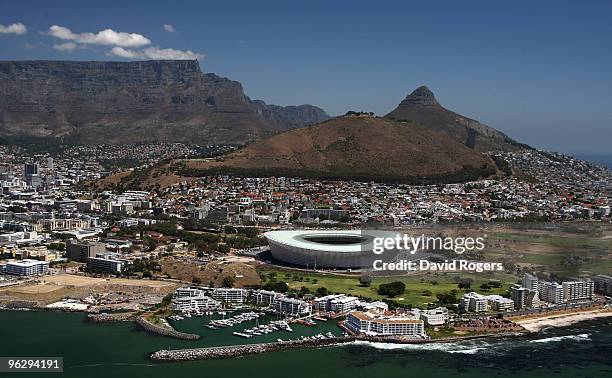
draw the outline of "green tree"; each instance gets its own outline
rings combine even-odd
[[[372,281],[372,276],[368,274],[362,274],[359,279],[360,285],[368,287],[371,285]]]
[[[399,281],[394,281],[389,283],[383,284],[381,284],[378,289],[378,294],[383,295],[385,295],[389,297],[393,297],[404,293],[405,291],[405,285],[403,282]]]
[[[222,283],[222,287],[229,288],[233,287],[235,282],[235,280],[234,278],[230,276],[227,276],[223,278]]]

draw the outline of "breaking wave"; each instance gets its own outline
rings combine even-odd
[[[470,354],[474,354],[480,351],[487,349],[485,343],[477,347],[472,344],[470,345],[464,345],[456,343],[435,343],[413,344],[402,344],[361,341],[354,341],[352,345],[363,345],[375,348],[381,350],[395,350],[418,351],[437,351],[449,353]]]
[[[575,335],[559,336],[546,338],[542,339],[531,340],[528,342],[533,343],[545,343],[556,342],[564,340],[584,341],[589,340],[590,340],[590,334],[577,334],[579,335]]]

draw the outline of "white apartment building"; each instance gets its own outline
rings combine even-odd
[[[379,313],[355,311],[351,311],[347,316],[345,324],[350,330],[356,333],[362,333],[375,336],[404,336],[423,337],[425,334],[424,325],[424,321],[405,315],[384,315]]]
[[[304,315],[310,313],[313,307],[307,302],[297,299],[290,298],[279,295],[274,300],[273,307],[281,314],[291,316],[295,316]]]
[[[499,295],[487,295],[486,298],[488,302],[489,308],[495,311],[510,311],[514,309],[514,301],[511,299],[503,297]]]
[[[486,297],[475,292],[471,292],[463,295],[460,303],[460,307],[465,311],[476,312],[486,312],[488,309],[488,301]]]
[[[344,296],[330,300],[329,305],[330,310],[337,313],[341,313],[346,312],[355,308],[359,302],[359,300],[357,297],[347,296]]]
[[[340,298],[345,297],[345,294],[331,294],[333,295],[329,295],[321,297],[315,299],[313,303],[313,308],[314,310],[323,311],[331,311],[331,301]]]
[[[199,295],[192,297],[184,297],[174,298],[172,301],[172,309],[176,311],[197,311],[195,310],[204,311],[212,311],[220,308],[220,302],[213,299],[207,296],[203,295]]]
[[[563,290],[563,298],[565,302],[577,300],[592,299],[594,294],[594,282],[590,280],[575,280],[573,281],[566,281],[562,282]]]
[[[279,294],[273,291],[261,290],[257,290],[253,292],[252,291],[251,297],[252,295],[252,299],[257,305],[261,305],[268,306],[273,304],[276,297]]]
[[[176,289],[173,295],[173,299],[179,298],[192,297],[196,297],[201,295],[205,295],[205,291],[197,288],[187,287],[183,287]]]
[[[522,277],[522,287],[528,289],[537,291],[538,289],[538,283],[539,281],[537,277],[531,274],[527,273]]]
[[[593,277],[595,292],[609,296],[612,295],[612,276],[608,275],[598,275],[594,277]]]
[[[549,302],[554,304],[563,303],[564,301],[564,290],[563,285],[553,282],[540,281],[538,284],[538,290],[539,296],[542,301]]]
[[[243,303],[247,301],[248,297],[248,291],[244,289],[236,288],[215,288],[212,293],[212,298],[224,302],[239,303]]]
[[[515,285],[511,287],[511,299],[513,300],[515,309],[520,310],[526,308],[533,307],[539,303],[539,298],[537,290],[533,290],[523,287],[519,285]]]
[[[15,260],[7,262],[4,268],[4,273],[7,274],[23,276],[28,276],[46,274],[49,268],[49,262],[30,259],[26,259],[22,260]]]
[[[424,321],[426,325],[433,326],[437,326],[445,324],[449,321],[449,313],[447,308],[443,307],[437,307],[439,308],[428,310],[423,310],[419,311],[419,315],[420,319]]]

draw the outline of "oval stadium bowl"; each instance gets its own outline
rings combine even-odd
[[[313,268],[358,268],[362,266],[362,257],[364,252],[371,252],[372,237],[364,234],[359,230],[284,230],[280,231],[271,231],[264,234],[269,244],[271,253],[275,259],[288,264]]]

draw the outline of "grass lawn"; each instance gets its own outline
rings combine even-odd
[[[369,287],[360,285],[358,276],[353,276],[308,272],[284,271],[279,268],[266,266],[260,269],[263,284],[273,280],[286,282],[292,289],[299,289],[303,286],[314,292],[318,287],[326,287],[330,293],[342,293],[378,300],[385,298],[377,293],[378,286],[383,283],[398,281],[405,283],[406,287],[405,293],[389,299],[402,303],[418,307],[426,307],[427,303],[436,302],[436,294],[446,293],[454,289],[460,291],[457,284],[453,282],[455,277],[469,278],[473,280],[472,290],[485,294],[504,294],[512,284],[517,282],[517,277],[507,274],[500,273],[492,274],[467,274],[449,273],[425,274],[389,277],[374,277],[372,283]],[[479,289],[480,285],[496,279],[502,282],[501,288],[493,288],[487,292]],[[427,291],[432,293],[427,296],[423,293]]]

